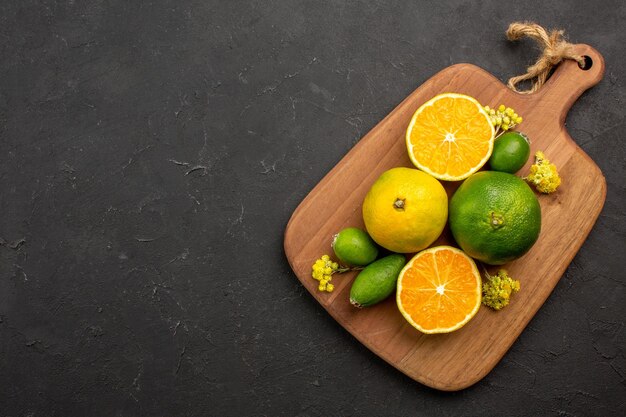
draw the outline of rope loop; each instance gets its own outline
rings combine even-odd
[[[536,23],[528,22],[515,22],[510,24],[506,32],[507,37],[511,42],[526,37],[533,39],[538,43],[542,50],[542,54],[534,64],[528,67],[526,73],[518,76],[513,77],[508,80],[508,87],[519,93],[526,94],[532,93],[540,89],[547,80],[552,68],[557,65],[565,59],[571,59],[576,61],[583,67],[585,63],[584,57],[574,52],[574,45],[564,40],[564,30],[553,30],[549,33],[542,27]],[[530,89],[522,91],[517,89],[517,84],[527,80],[532,80],[532,85]]]

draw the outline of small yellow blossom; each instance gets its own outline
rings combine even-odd
[[[346,272],[355,269],[363,269],[361,268],[355,268],[343,267],[336,262],[332,261],[328,255],[323,255],[312,264],[312,277],[319,282],[318,290],[321,291],[331,292],[334,290],[334,286],[331,282],[333,274]]]
[[[330,282],[332,278],[332,274],[339,270],[339,265],[335,262],[332,261],[328,255],[324,255],[319,259],[317,259],[314,263],[312,267],[312,277],[319,282],[318,290],[331,292],[334,287]]]
[[[522,119],[513,109],[502,104],[496,110],[486,105],[484,108],[488,115],[491,123],[495,128],[496,136],[500,133],[502,133],[513,128],[521,123]]]
[[[557,190],[557,189],[561,183],[561,179],[557,171],[556,166],[547,159],[542,151],[537,151],[535,155],[535,163],[530,168],[530,173],[524,179],[535,186],[538,191],[544,193],[551,193]]]
[[[353,268],[342,266],[336,262],[332,261],[328,255],[323,255],[312,264],[312,278],[319,281],[318,290],[322,292],[332,292],[335,287],[331,282],[333,273],[343,273],[348,271],[364,269],[361,267],[353,267]]]
[[[482,304],[495,310],[499,310],[508,305],[512,294],[520,290],[520,282],[511,278],[505,269],[500,269],[495,276],[491,276],[485,272],[487,276],[487,280],[483,283],[482,290]]]

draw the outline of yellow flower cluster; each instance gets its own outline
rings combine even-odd
[[[487,280],[482,287],[482,304],[495,310],[499,310],[508,305],[512,294],[512,293],[520,291],[520,282],[511,278],[505,269],[500,269],[494,277],[487,274]]]
[[[555,191],[561,183],[561,179],[557,171],[556,166],[549,161],[541,151],[537,151],[535,155],[535,163],[530,168],[530,173],[524,179],[535,186],[538,191],[544,193],[551,193]]]
[[[513,109],[504,105],[500,105],[497,109],[493,109],[488,106],[483,107],[488,114],[491,122],[496,130],[497,131],[501,130],[506,131],[518,125],[523,121],[522,117],[517,114]]]
[[[330,283],[332,276],[335,272],[339,271],[339,267],[338,263],[332,261],[328,255],[323,255],[321,258],[316,260],[312,267],[312,277],[319,282],[318,290],[323,291],[332,292],[334,289],[334,285]]]

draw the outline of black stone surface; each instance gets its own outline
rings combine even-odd
[[[114,0],[59,1],[0,1],[0,396],[0,416],[624,416],[626,395],[624,256],[626,252],[625,203],[625,9],[623,1],[403,1],[284,1]],[[606,58],[606,78],[574,104],[566,123],[573,138],[602,168],[608,183],[607,201],[594,229],[547,302],[498,366],[482,381],[463,392],[445,393],[426,388],[396,371],[353,339],[304,291],[287,264],[281,244],[285,225],[297,204],[367,131],[424,81],[451,63],[468,62],[480,65],[501,79],[521,73],[537,54],[531,42],[507,43],[503,33],[510,22],[527,19],[566,30],[570,40],[594,45]]]

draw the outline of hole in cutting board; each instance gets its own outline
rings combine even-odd
[[[584,63],[582,64],[578,63],[579,68],[585,71],[589,70],[593,66],[593,62],[592,58],[586,55],[583,56]]]

